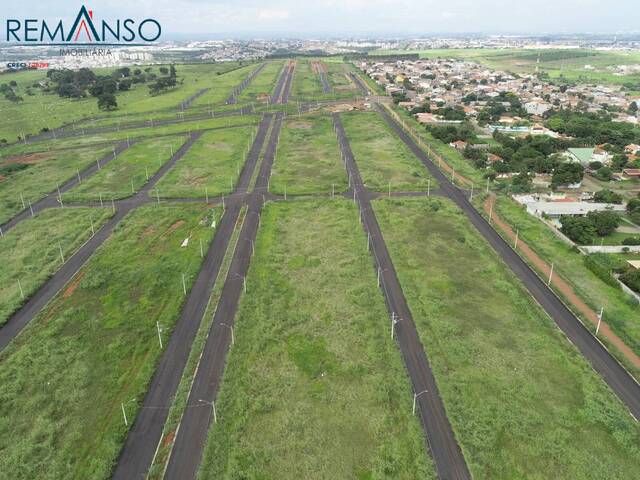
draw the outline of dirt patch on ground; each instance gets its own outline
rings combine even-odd
[[[569,283],[567,282],[554,271],[551,283],[555,290],[559,291],[572,307],[589,320],[593,325],[597,325],[598,321],[598,314],[587,305],[575,292]],[[604,337],[620,351],[635,367],[640,367],[640,357],[629,347],[613,332],[605,321],[602,321],[599,332],[599,337]],[[548,278],[551,272],[551,267],[543,260],[530,248],[526,242],[519,238],[518,243],[518,250],[541,275],[544,278]],[[492,206],[495,201],[495,197],[491,196],[485,202],[483,206],[486,213],[491,212],[491,223],[496,226],[505,233],[506,237],[514,241],[516,235],[509,225],[496,214]]]
[[[352,111],[358,109],[364,109],[364,106],[359,106],[358,104],[354,104],[344,103],[345,104],[331,105],[328,109],[329,111],[334,112],[343,112]]]
[[[0,182],[4,181],[6,177],[2,175],[0,175]]]
[[[77,275],[75,277],[67,287],[64,292],[63,294],[63,298],[67,298],[71,296],[75,291],[79,285],[85,273],[84,270]]]
[[[47,152],[42,152],[36,153],[29,154],[6,158],[0,162],[0,166],[4,166],[12,164],[35,164],[40,163],[46,160],[51,157],[51,154]]]
[[[294,129],[311,129],[314,125],[310,122],[299,121],[296,121],[288,123],[288,127]]]
[[[151,235],[156,231],[156,226],[154,225],[150,225],[142,232],[141,237],[142,239],[147,238]]]
[[[168,236],[170,235],[184,224],[186,222],[183,220],[179,220],[173,224],[166,230],[162,236],[163,238]]]
[[[175,431],[171,431],[165,436],[162,442],[162,447],[165,448],[169,446],[173,441],[175,437]]]

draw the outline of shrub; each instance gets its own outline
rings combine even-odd
[[[586,255],[584,258],[584,262],[585,266],[599,278],[608,285],[618,289],[621,287],[611,273],[611,270],[605,267],[598,261],[598,256],[591,254],[593,255]]]

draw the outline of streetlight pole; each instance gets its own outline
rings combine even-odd
[[[428,390],[424,390],[422,391],[414,394],[412,413],[414,416],[415,414],[417,399],[418,397],[423,394],[428,392]]]

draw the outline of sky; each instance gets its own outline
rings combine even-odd
[[[120,0],[59,0],[52,2],[29,0],[22,2],[0,0],[3,32],[6,18],[73,19],[83,2],[98,19],[132,18],[141,20],[150,17],[157,19],[162,25],[164,40],[179,36],[184,39],[193,38],[259,37],[290,36],[314,38],[326,36],[399,35],[407,36],[426,35],[435,33],[556,34],[569,33],[627,33],[640,31],[640,0],[349,0]]]

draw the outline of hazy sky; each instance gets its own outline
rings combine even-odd
[[[94,11],[96,18],[157,18],[163,26],[163,37],[167,38],[174,34],[210,35],[216,37],[235,34],[276,35],[358,35],[366,33],[411,34],[482,32],[491,33],[615,33],[640,31],[640,0],[363,0],[134,0],[75,0],[13,2],[1,0],[2,5],[2,31],[6,18],[43,18],[48,19],[73,18],[82,3]]]

